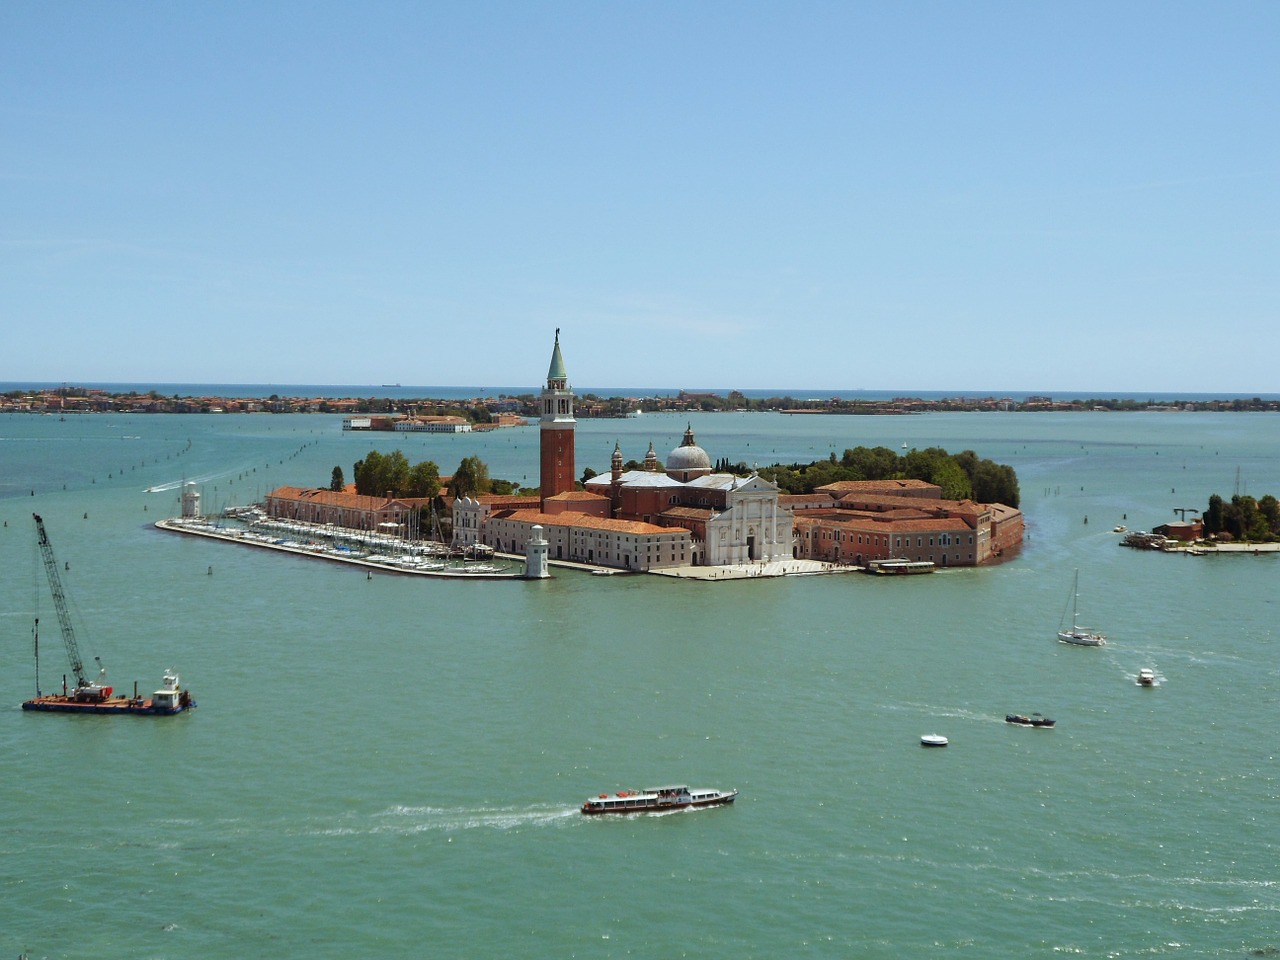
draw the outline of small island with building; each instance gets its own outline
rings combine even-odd
[[[1280,553],[1280,500],[1269,494],[1259,498],[1236,492],[1229,501],[1217,494],[1211,495],[1204,513],[1194,508],[1174,508],[1180,519],[1153,526],[1151,531],[1128,531],[1121,526],[1114,531],[1125,534],[1120,545],[1140,549],[1201,556],[1218,553]]]
[[[762,471],[717,470],[689,426],[680,442],[661,462],[651,442],[643,460],[629,464],[616,444],[607,474],[586,470],[579,483],[575,455],[575,395],[570,385],[557,330],[546,380],[538,405],[540,483],[536,496],[473,491],[460,482],[443,497],[439,484],[422,488],[423,497],[378,496],[345,488],[337,468],[332,488],[279,487],[266,496],[262,522],[304,524],[318,531],[361,530],[413,544],[425,539],[461,556],[522,556],[543,543],[549,563],[583,565],[602,572],[642,572],[702,580],[840,572],[858,569],[892,572],[985,565],[1011,556],[1022,543],[1024,528],[1013,478],[1008,503],[944,497],[944,485],[919,479],[834,480],[801,493],[788,493]],[[423,511],[432,511],[431,528],[438,522],[437,509],[448,514],[449,539],[424,535]],[[464,425],[416,418],[409,422],[453,430]],[[943,472],[951,480],[961,468],[949,463]],[[371,429],[354,417],[346,429]],[[965,463],[985,465],[970,454]],[[966,489],[962,477],[954,489]]]

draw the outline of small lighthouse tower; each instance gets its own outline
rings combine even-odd
[[[545,387],[541,394],[540,443],[540,493],[543,500],[575,489],[575,461],[574,446],[576,422],[573,415],[573,394],[569,384],[559,344],[559,330],[557,327],[554,347]]]
[[[181,517],[186,518],[196,518],[201,516],[201,495],[194,481],[188,481],[183,488],[181,499]]]
[[[534,524],[531,531],[531,535],[526,545],[525,567],[523,577],[527,579],[540,579],[549,578],[549,545],[543,534],[543,526]]]

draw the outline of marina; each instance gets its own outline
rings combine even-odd
[[[521,559],[512,557],[497,562],[450,556],[447,548],[433,549],[386,537],[379,546],[353,547],[335,541],[332,530],[298,524],[281,524],[273,531],[269,522],[259,522],[252,528],[211,518],[178,518],[156,520],[155,527],[164,531],[208,538],[236,544],[351,565],[369,570],[408,575],[451,578],[493,580],[514,580],[524,576],[524,567]]]

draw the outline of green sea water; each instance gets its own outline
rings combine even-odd
[[[1190,558],[1121,550],[1111,527],[1149,528],[1219,495],[1280,493],[1280,429],[1268,414],[967,414],[864,418],[726,414],[578,423],[578,466],[604,471],[616,441],[628,459],[675,448],[689,420],[710,456],[760,463],[816,459],[858,444],[969,449],[1017,469],[1029,531],[1022,554],[1001,566],[911,578],[818,577],[708,584],[559,572],[548,582],[464,583],[400,577],[156,531],[151,523],[176,512],[178,483],[198,481],[208,508],[254,501],[277,484],[323,485],[373,447],[439,463],[443,473],[477,453],[496,475],[536,485],[537,428],[468,436],[343,434],[334,416],[0,416],[0,956],[76,958],[409,957],[1245,957],[1280,952],[1279,555]],[[101,656],[117,689],[155,689],[165,668],[178,667],[200,707],[174,719],[78,717],[20,711],[33,692],[32,617],[40,615],[43,688],[59,688],[64,661],[30,514],[44,517],[86,652]],[[589,794],[668,782],[740,789],[735,806],[666,816],[586,819],[576,809]],[[1104,649],[1066,647],[1053,639],[1079,568],[1081,620],[1111,637]],[[1059,721],[1051,732],[1006,725],[1006,712],[1041,711]],[[947,735],[947,750],[922,750],[922,733]],[[1134,684],[1145,665],[1162,679],[1154,690]]]

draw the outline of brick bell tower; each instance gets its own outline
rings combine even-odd
[[[557,328],[554,347],[545,387],[541,394],[542,410],[540,420],[540,493],[543,500],[575,489],[575,468],[574,445],[576,422],[573,415],[573,394],[569,385],[559,343],[559,328]]]

